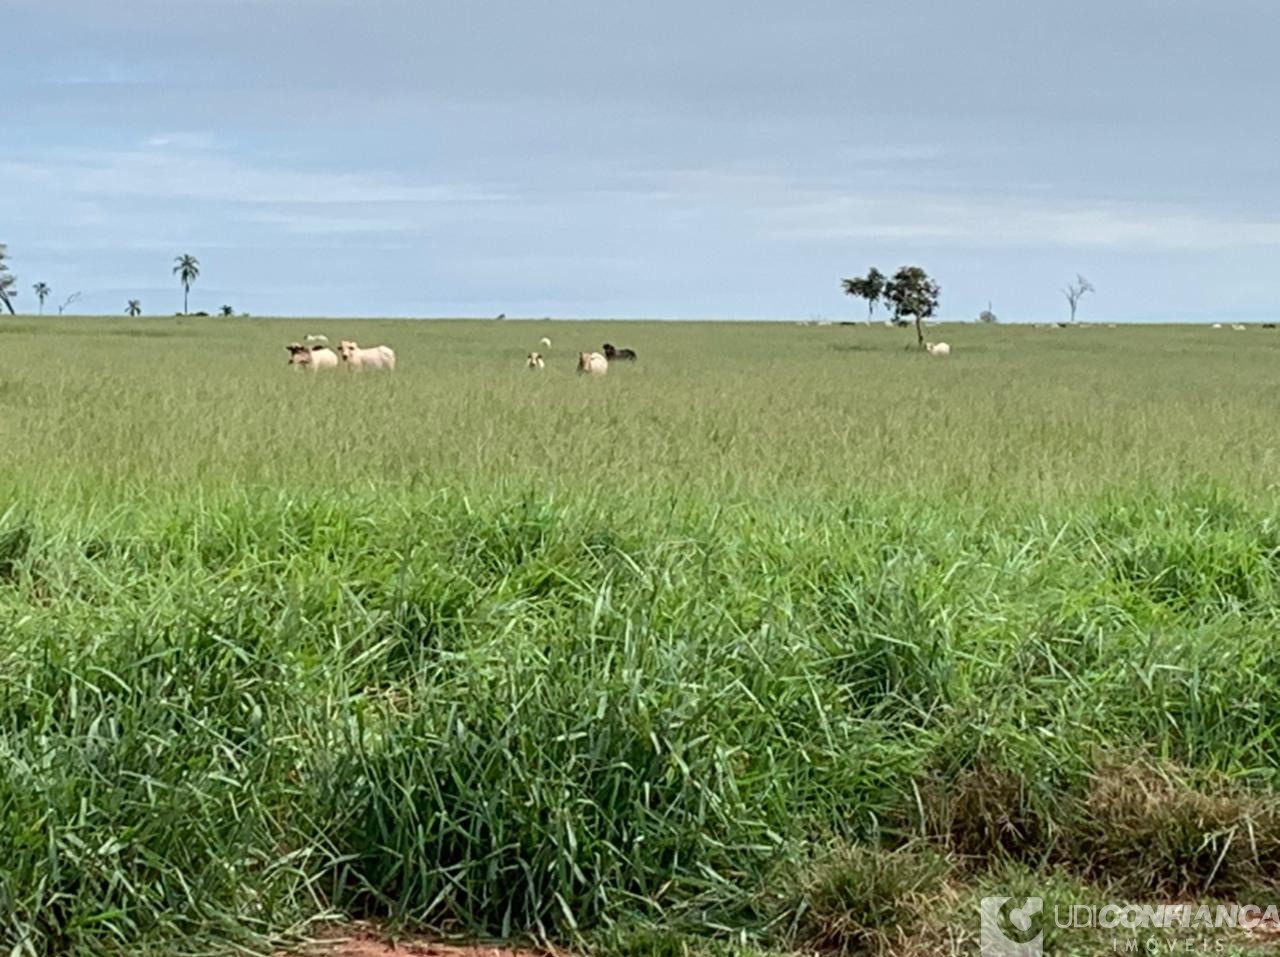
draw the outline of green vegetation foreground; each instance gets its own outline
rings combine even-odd
[[[1277,334],[1258,330],[945,327],[948,360],[918,354],[903,330],[768,325],[180,320],[4,320],[6,362],[0,397],[0,947],[20,954],[176,952],[269,944],[330,916],[363,917],[479,935],[539,934],[627,954],[729,946],[939,950],[975,930],[982,893],[1061,895],[1065,900],[1275,896],[1280,857],[1276,732],[1280,729],[1280,544]],[[310,374],[286,369],[285,342],[316,332],[394,346],[401,362],[393,375]],[[572,375],[577,352],[607,341],[638,350],[641,361],[594,382]],[[546,371],[525,371],[523,355],[551,337]]]

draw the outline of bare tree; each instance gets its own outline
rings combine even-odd
[[[1070,306],[1070,321],[1075,324],[1078,305],[1084,294],[1096,291],[1086,278],[1078,274],[1075,282],[1069,285],[1063,292]]]
[[[81,298],[81,292],[77,291],[67,298],[58,308],[58,313],[60,316],[64,314],[66,308]]]
[[[12,300],[17,294],[16,286],[17,278],[10,273],[6,261],[8,257],[6,244],[0,243],[0,305],[7,309],[11,315],[15,313]]]

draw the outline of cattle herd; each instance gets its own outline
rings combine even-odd
[[[289,355],[288,364],[297,367],[305,367],[314,372],[324,369],[337,368],[341,365],[360,369],[364,368],[394,370],[396,362],[395,352],[389,346],[381,345],[370,348],[362,348],[353,340],[342,340],[336,351],[330,347],[326,335],[306,335],[304,342],[294,342],[285,347]],[[577,372],[599,377],[606,374],[610,362],[635,362],[638,357],[634,349],[617,347],[605,342],[601,352],[581,352],[578,357]],[[533,351],[526,356],[526,367],[531,370],[545,370],[546,363],[542,351]],[[543,336],[539,344],[543,350],[550,350],[552,340]]]
[[[305,343],[294,342],[286,347],[289,354],[288,365],[309,368],[313,373],[323,369],[336,368],[341,364],[354,368],[366,368],[391,370],[395,369],[396,357],[394,352],[389,346],[381,345],[370,348],[362,348],[353,340],[342,340],[336,352],[329,347],[327,337],[320,335],[307,335]]]
[[[381,345],[370,348],[362,348],[353,340],[342,340],[336,351],[329,346],[327,337],[320,335],[307,335],[303,343],[295,342],[287,346],[290,365],[317,371],[345,365],[352,368],[363,368],[393,370],[397,361],[395,353],[389,346]],[[577,373],[593,376],[604,376],[612,362],[635,362],[638,357],[634,349],[617,347],[606,342],[599,352],[582,352],[578,354]],[[526,355],[525,368],[536,371],[546,369],[546,359],[543,351],[531,351]],[[951,346],[947,343],[926,341],[923,346],[929,355],[943,358],[951,354]],[[544,336],[539,342],[541,350],[550,350],[551,340]],[[1237,331],[1244,331],[1247,327],[1236,322],[1229,327]],[[1276,323],[1262,323],[1262,329],[1276,329]],[[1225,328],[1222,323],[1214,323],[1211,328],[1218,329]],[[831,323],[799,323],[803,325],[831,325]],[[1069,327],[1067,323],[1056,323],[1059,328]],[[1055,328],[1052,323],[1040,328]],[[1117,324],[1109,324],[1109,328],[1115,328]]]

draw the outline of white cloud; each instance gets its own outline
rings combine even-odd
[[[185,150],[210,150],[219,148],[225,144],[212,134],[201,132],[170,132],[155,134],[146,138],[142,143],[143,147],[154,149],[170,147]]]
[[[338,213],[315,213],[304,208],[298,211],[265,210],[250,213],[245,217],[249,222],[278,227],[288,233],[314,235],[332,235],[405,231],[413,229],[419,224],[405,219],[382,218]]]
[[[1233,216],[1182,204],[963,195],[918,191],[868,192],[817,187],[776,176],[697,170],[666,175],[664,183],[673,203],[711,202],[745,210],[765,238],[813,241],[834,241],[855,239],[916,240],[940,244],[985,247],[1025,245],[1171,251],[1280,246],[1280,220]]]
[[[794,208],[782,211],[779,235],[790,238],[835,240],[849,238],[916,239],[981,247],[1027,245],[1163,250],[1206,250],[1239,247],[1280,245],[1280,221],[1241,219],[1169,204],[1049,201],[1038,202],[980,198],[957,199],[923,194],[904,194],[880,197],[834,197],[826,209]]]
[[[173,199],[243,203],[463,203],[490,202],[505,198],[500,194],[465,184],[425,184],[372,174],[328,171],[253,164],[218,148],[217,140],[202,133],[155,134],[136,149],[89,152],[55,151],[44,156],[0,161],[0,176],[5,182],[41,186],[56,185],[59,192],[102,200]]]

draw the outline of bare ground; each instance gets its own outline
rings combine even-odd
[[[329,930],[317,941],[278,957],[567,957],[567,955],[546,950],[524,949],[499,945],[448,943],[422,937],[390,938],[372,925],[355,924]]]

